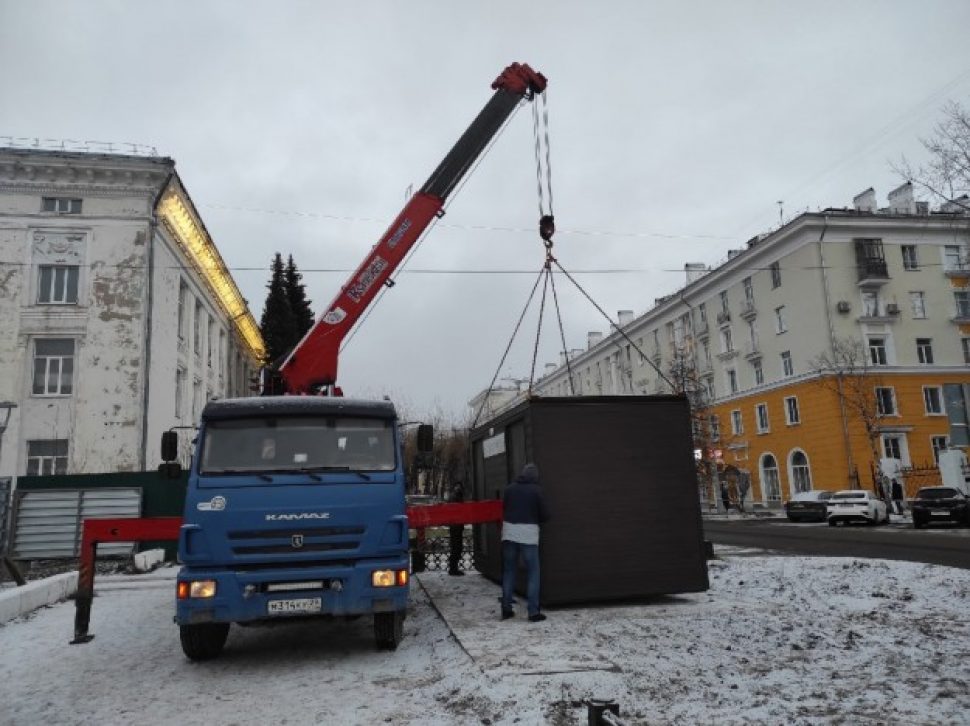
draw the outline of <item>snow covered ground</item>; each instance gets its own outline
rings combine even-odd
[[[0,724],[148,723],[170,724],[585,724],[584,697],[617,699],[625,722],[644,724],[970,723],[970,571],[903,562],[771,556],[730,548],[717,548],[721,559],[711,562],[711,589],[707,593],[657,599],[649,603],[553,610],[545,623],[529,624],[521,617],[499,622],[496,586],[478,575],[455,578],[428,572],[415,579],[403,644],[393,654],[374,651],[370,621],[301,623],[271,628],[234,628],[222,658],[202,665],[184,660],[172,621],[174,568],[145,575],[100,577],[92,615],[93,643],[70,647],[74,610],[72,602],[48,607],[0,628]]]

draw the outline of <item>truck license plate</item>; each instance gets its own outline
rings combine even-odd
[[[950,512],[947,510],[935,510],[931,512],[932,517],[933,516],[949,516]]]
[[[319,613],[322,608],[322,598],[298,598],[294,599],[272,600],[268,602],[268,614],[274,614]]]

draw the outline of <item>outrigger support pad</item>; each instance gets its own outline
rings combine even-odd
[[[539,221],[539,234],[542,239],[547,242],[551,242],[552,237],[555,232],[555,224],[553,215],[543,215]]]

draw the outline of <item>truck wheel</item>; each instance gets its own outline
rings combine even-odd
[[[381,650],[395,650],[402,639],[403,633],[404,612],[390,612],[388,613],[376,613],[374,616],[374,629],[376,645]]]
[[[230,626],[228,623],[205,623],[207,624],[185,625],[180,625],[180,640],[184,654],[193,661],[200,661],[214,658],[220,654],[226,642]]]

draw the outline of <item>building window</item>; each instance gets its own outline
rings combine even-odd
[[[78,304],[78,288],[79,266],[57,265],[40,265],[39,270],[39,280],[37,302],[44,304]]]
[[[187,316],[186,303],[188,295],[188,288],[184,280],[180,280],[177,305],[178,315],[178,337],[180,341],[184,341],[186,337]]]
[[[941,387],[937,386],[923,386],[923,394],[925,411],[927,415],[944,415],[942,391]]]
[[[643,341],[643,337],[637,339],[636,347],[638,352],[638,365],[643,366],[645,362],[645,356],[643,352],[643,348],[644,344]]]
[[[27,475],[62,475],[67,473],[68,447],[68,441],[63,439],[54,440],[37,440],[27,441]]]
[[[211,368],[213,360],[213,350],[215,347],[214,341],[215,333],[215,327],[214,320],[209,316],[207,328],[206,347],[207,366]]]
[[[937,466],[939,465],[941,452],[947,450],[949,446],[949,441],[948,436],[945,435],[931,436],[931,444],[934,461]]]
[[[917,247],[914,245],[902,245],[901,249],[903,265],[904,270],[919,270],[919,265],[917,253]]]
[[[786,423],[790,425],[800,424],[800,415],[797,396],[785,397]]]
[[[728,295],[727,291],[720,291],[720,301],[722,314],[726,316],[729,315],[729,306]]]
[[[875,317],[879,316],[879,302],[878,293],[875,291],[868,290],[861,293],[863,314],[864,317]]]
[[[743,287],[745,299],[746,303],[754,304],[754,298],[752,281],[750,277],[743,278]]]
[[[948,245],[944,247],[944,271],[960,271],[965,267],[961,256],[961,249],[959,245]]]
[[[198,421],[203,405],[202,394],[203,396],[201,379],[195,378],[193,382],[192,401],[192,417],[193,421]]]
[[[926,319],[925,300],[924,291],[911,291],[909,292],[912,315],[913,319]]]
[[[964,363],[970,365],[970,337],[962,337],[961,340],[962,351],[963,353]]]
[[[35,343],[34,370],[32,391],[33,395],[70,395],[72,391],[75,340],[71,339],[36,339]]]
[[[934,360],[933,359],[932,340],[928,338],[916,338],[916,344],[919,363],[924,364],[933,364]]]
[[[883,450],[885,458],[891,458],[899,460],[904,466],[908,466],[908,451],[905,440],[905,435],[901,434],[882,434],[882,440]]]
[[[710,369],[712,366],[712,362],[710,346],[710,342],[706,339],[702,341],[702,346],[703,360],[707,369]]]
[[[700,322],[706,325],[707,323],[706,303],[701,303],[698,307]]]
[[[761,474],[763,490],[763,495],[767,501],[780,501],[781,497],[781,493],[777,463],[773,455],[769,454],[764,454],[761,459]]]
[[[806,492],[812,489],[811,475],[806,455],[801,451],[794,451],[791,456],[792,487],[795,493]]]
[[[790,351],[785,351],[780,354],[782,364],[783,376],[786,377],[790,377],[794,375],[794,369]]]
[[[739,410],[732,410],[731,413],[732,434],[736,436],[743,434],[743,425],[742,412]]]
[[[970,292],[964,291],[955,291],[954,296],[956,311],[956,317],[961,318],[970,318]]]
[[[709,418],[709,425],[710,435],[711,441],[720,441],[719,419],[717,415],[711,415]]]
[[[776,261],[770,264],[770,269],[772,284],[773,289],[780,287],[781,285],[780,263]]]
[[[769,430],[768,408],[766,403],[758,403],[755,408],[758,433],[767,433]]]
[[[181,419],[184,414],[184,404],[185,388],[187,372],[184,368],[178,367],[176,371],[175,388],[175,409],[174,414],[176,419]]]
[[[52,212],[60,214],[81,214],[81,199],[60,198],[52,197],[42,197],[42,212]]]
[[[203,317],[203,311],[201,302],[196,301],[195,306],[193,351],[198,355],[201,355],[201,351],[203,332],[202,334],[204,324]]]
[[[728,353],[733,351],[733,340],[731,330],[730,328],[724,328],[721,332],[722,352]]]
[[[881,336],[869,336],[868,343],[870,359],[871,364],[877,366],[887,365],[887,355],[885,338]]]
[[[787,329],[784,310],[785,306],[780,306],[775,309],[776,334],[786,333]]]
[[[754,372],[754,379],[756,385],[762,385],[764,382],[764,376],[762,364],[760,360],[752,363],[752,365]]]
[[[714,401],[716,397],[715,392],[715,388],[713,378],[712,376],[706,378],[706,381],[705,385],[708,398],[709,401]]]
[[[893,387],[884,387],[880,386],[875,388],[876,406],[877,414],[881,416],[888,416],[897,414]]]
[[[732,393],[736,393],[738,390],[738,385],[737,374],[734,369],[729,369],[726,371],[727,375],[729,391]]]

